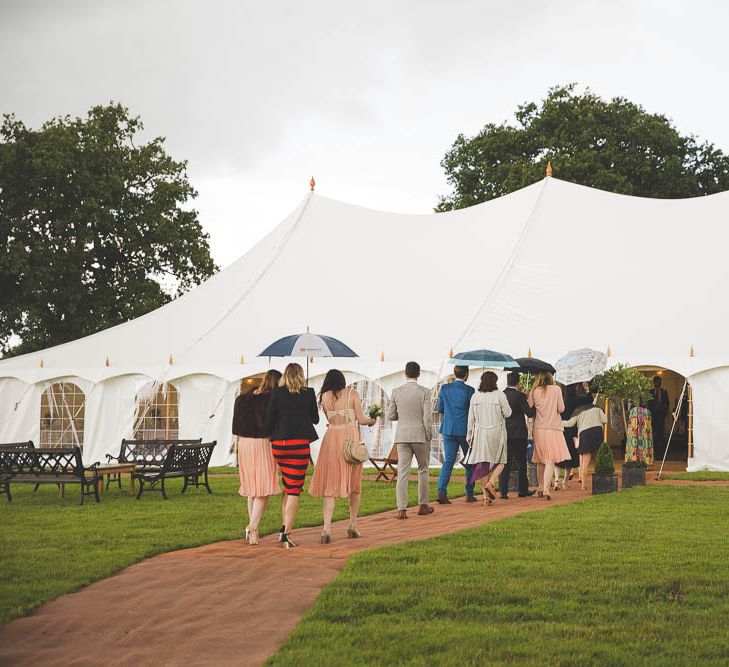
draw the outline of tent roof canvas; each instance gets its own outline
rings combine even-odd
[[[133,372],[167,380],[187,374],[207,373],[231,380],[265,370],[269,361],[255,356],[276,338],[305,330],[336,336],[356,351],[360,358],[320,363],[311,373],[336,365],[375,379],[392,373],[412,358],[434,371],[442,370],[448,352],[485,347],[523,356],[529,348],[540,358],[551,360],[576,347],[611,348],[617,359],[668,367],[685,374],[728,363],[724,337],[729,318],[719,295],[729,279],[725,250],[729,230],[729,193],[685,200],[658,200],[617,195],[547,177],[540,182],[500,198],[467,209],[423,215],[404,215],[370,210],[310,193],[284,221],[237,261],[185,295],[144,316],[77,341],[0,362],[0,377],[16,377],[29,383],[71,374],[95,381]]]

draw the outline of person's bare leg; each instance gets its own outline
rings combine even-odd
[[[536,463],[537,471],[538,485],[543,488],[544,484],[543,485],[544,479],[544,473],[545,465],[541,463]]]
[[[284,533],[286,534],[290,533],[293,528],[298,510],[299,500],[299,495],[292,495],[287,498],[285,505],[284,526]]]
[[[323,532],[330,534],[331,532],[331,524],[333,515],[335,508],[336,502],[336,498],[326,496],[323,500],[323,517],[324,519]]]
[[[281,503],[281,508],[282,524],[285,524],[285,519],[287,503],[288,494],[284,491],[282,494]]]
[[[351,493],[349,497],[349,507],[350,527],[356,531],[356,528],[358,513],[361,501],[361,493]]]
[[[581,487],[583,491],[587,490],[588,471],[591,460],[591,453],[580,454],[580,475]]]
[[[550,487],[554,474],[555,468],[555,464],[551,462],[547,462],[544,467],[544,475],[543,492],[544,496],[550,495]]]
[[[504,468],[504,464],[498,464],[492,471],[489,476],[488,482],[492,485],[492,488],[495,488],[495,484]]]
[[[249,508],[251,511],[249,517],[250,521],[249,526],[257,531],[258,529],[268,501],[268,496],[264,496],[260,497],[249,498]]]

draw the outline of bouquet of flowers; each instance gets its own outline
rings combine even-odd
[[[371,419],[376,419],[384,416],[382,408],[378,404],[374,403],[369,406],[368,410],[368,414]]]

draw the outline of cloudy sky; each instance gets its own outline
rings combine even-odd
[[[313,174],[320,194],[380,209],[428,213],[447,187],[439,162],[458,132],[474,133],[485,123],[509,120],[519,102],[540,100],[550,86],[575,81],[606,97],[623,96],[672,118],[681,132],[697,134],[729,152],[729,125],[726,121],[729,57],[726,33],[729,5],[718,0],[603,1],[373,0],[363,2],[207,0],[0,0],[0,113],[13,112],[31,127],[56,114],[80,115],[93,104],[120,101],[143,118],[149,135],[165,135],[171,155],[189,160],[189,174],[200,195],[196,203],[218,264],[228,265],[283,218],[304,197]]]

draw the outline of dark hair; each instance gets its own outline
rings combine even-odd
[[[453,371],[454,369],[454,374],[456,378],[461,379],[467,379],[469,372],[468,366],[455,365]]]
[[[420,366],[417,362],[411,361],[406,363],[405,370],[405,374],[407,378],[413,379],[417,379],[420,375]]]
[[[339,369],[330,369],[327,373],[324,379],[319,395],[319,404],[321,405],[323,394],[328,391],[332,391],[335,400],[339,398],[341,392],[346,386],[346,380],[344,375]]]
[[[275,369],[270,369],[264,377],[261,383],[254,391],[255,394],[270,393],[279,383],[282,376],[282,373]]]
[[[574,396],[578,395],[578,387],[581,386],[581,383],[573,383],[565,386],[565,392],[566,396]]]
[[[520,381],[520,375],[519,371],[513,370],[515,371],[510,371],[507,375],[507,386],[511,387],[518,386]]]
[[[481,376],[479,388],[479,392],[491,392],[497,390],[497,383],[498,379],[496,374],[491,371],[485,371]]]

